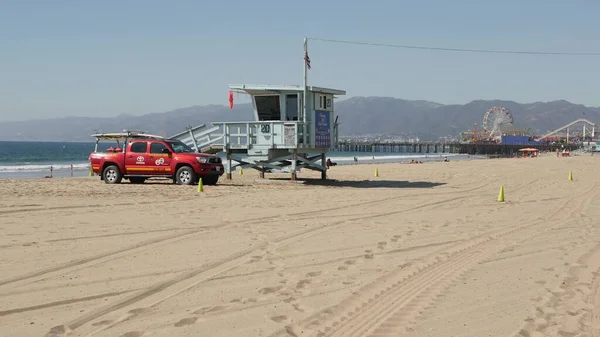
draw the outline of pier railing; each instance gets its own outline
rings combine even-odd
[[[386,153],[414,153],[425,154],[429,153],[436,154],[460,153],[460,143],[440,142],[417,142],[371,142],[339,141],[336,150],[343,152],[363,152]]]
[[[339,141],[336,150],[342,152],[392,153],[436,154],[458,154],[481,155],[514,156],[518,150],[525,147],[538,149],[542,151],[552,151],[561,150],[572,151],[578,149],[583,145],[575,144],[538,144],[534,145],[528,144],[507,144],[485,143],[434,142],[365,142],[349,141]]]

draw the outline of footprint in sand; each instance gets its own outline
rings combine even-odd
[[[285,326],[285,330],[288,335],[292,337],[298,337],[302,335],[302,332],[300,328],[299,330],[299,327],[295,325],[287,325],[289,326]]]
[[[393,242],[398,242],[401,237],[401,235],[394,235],[392,239],[390,240]]]
[[[280,316],[274,316],[269,318],[275,322],[279,323],[284,321],[287,320],[287,316],[283,315],[278,315]]]
[[[280,286],[277,286],[273,287],[267,287],[259,289],[258,292],[262,294],[270,294],[278,291],[282,289],[284,287]]]
[[[100,326],[109,324],[113,322],[114,321],[108,320],[101,320],[103,321],[96,322],[91,325],[94,326]]]
[[[356,264],[356,260],[350,259],[352,260],[348,260],[344,261],[344,265],[338,267],[337,270],[343,271],[344,270],[348,270],[349,266]]]
[[[314,272],[310,272],[306,274],[306,277],[314,277],[319,276],[323,273],[320,271],[316,271]]]
[[[62,336],[66,334],[68,330],[67,326],[63,325],[59,325],[52,328],[50,330],[45,336],[46,337],[57,337]]]
[[[304,313],[306,311],[299,305],[301,304],[295,303],[293,304],[292,305],[292,306],[296,311]]]
[[[139,331],[132,331],[121,335],[120,337],[141,337],[143,334],[143,332]]]
[[[202,315],[226,309],[226,307],[222,306],[213,306],[211,307],[204,307],[193,312],[193,314],[197,314]]]
[[[382,250],[386,247],[387,243],[388,242],[382,241],[377,243],[377,247],[381,250]]]
[[[373,254],[372,250],[365,250],[365,253],[363,257],[366,259],[372,259],[374,258],[374,254]]]
[[[296,289],[303,289],[307,286],[306,285],[311,283],[311,281],[307,279],[303,280],[300,280],[296,285]]]
[[[153,309],[147,308],[137,308],[129,311],[130,314],[138,315],[146,313],[151,311]]]
[[[190,317],[182,319],[174,324],[175,327],[181,327],[193,324],[197,321],[198,318],[196,317]]]

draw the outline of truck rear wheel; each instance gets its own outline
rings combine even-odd
[[[192,168],[188,166],[181,166],[177,171],[175,176],[175,180],[177,184],[184,185],[190,185],[194,184],[197,180],[196,175]]]
[[[102,174],[104,182],[110,184],[117,184],[121,182],[123,177],[119,169],[116,165],[109,165],[104,169]]]

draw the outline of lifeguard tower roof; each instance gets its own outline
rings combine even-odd
[[[231,90],[240,91],[244,91],[250,94],[270,93],[293,92],[301,92],[304,90],[304,86],[294,85],[265,85],[243,84],[233,84],[228,86]],[[312,86],[307,86],[308,92],[319,93],[334,95],[346,95],[346,91],[342,90],[327,88]]]

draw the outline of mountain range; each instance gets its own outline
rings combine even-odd
[[[588,107],[563,100],[530,103],[524,104],[511,101],[493,100],[478,100],[462,105],[448,105],[422,100],[406,100],[388,97],[353,97],[348,99],[337,101],[335,106],[340,122],[340,135],[351,136],[378,134],[401,135],[420,138],[422,140],[436,140],[442,137],[452,136],[457,137],[460,132],[473,128],[474,123],[481,125],[486,111],[494,106],[504,106],[513,114],[515,128],[527,129],[531,128],[536,135],[562,126],[578,118],[585,118],[595,123],[600,121],[600,107]],[[0,122],[0,140],[25,141],[92,141],[90,134],[97,132],[118,132],[124,129],[143,130],[150,133],[168,136],[181,132],[187,127],[214,122],[253,121],[252,104],[237,104],[232,111],[226,106],[216,105],[194,106],[161,113],[152,113],[139,116],[121,115],[114,117],[69,117],[8,122]]]

